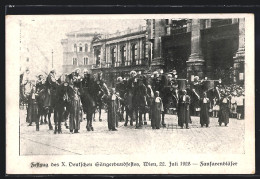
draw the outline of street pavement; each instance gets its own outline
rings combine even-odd
[[[167,126],[158,130],[152,130],[150,121],[140,129],[135,129],[135,127],[129,125],[125,127],[123,122],[119,122],[118,131],[109,131],[107,125],[106,115],[108,114],[102,111],[102,122],[98,122],[98,116],[96,113],[96,122],[93,122],[94,131],[86,131],[86,120],[82,120],[79,133],[75,134],[69,132],[69,129],[65,128],[64,123],[62,123],[62,134],[54,134],[54,131],[49,129],[47,124],[40,125],[40,131],[36,131],[35,123],[30,127],[26,121],[26,114],[25,110],[20,110],[20,155],[79,155],[102,154],[130,154],[134,153],[143,154],[149,152],[172,153],[176,152],[181,153],[197,153],[212,154],[216,153],[229,154],[240,154],[244,153],[244,129],[245,121],[230,118],[230,122],[226,128],[224,125],[219,126],[217,118],[210,118],[210,124],[209,128],[203,127],[202,129],[199,123],[199,117],[192,116],[192,124],[190,124],[190,129],[181,129],[177,124],[177,119],[176,115],[165,115],[165,121]]]

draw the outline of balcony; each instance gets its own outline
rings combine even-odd
[[[177,34],[186,33],[187,31],[187,27],[186,26],[184,27],[173,28],[171,31],[171,34]]]

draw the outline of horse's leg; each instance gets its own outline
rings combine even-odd
[[[58,113],[57,109],[54,109],[54,118],[55,128],[54,133],[55,135],[58,131]]]
[[[61,122],[63,118],[63,116],[64,112],[61,108],[58,114],[58,132],[59,134],[62,133]]]
[[[47,124],[47,118],[48,112],[48,108],[44,108],[44,123]]]
[[[90,114],[91,118],[90,116],[90,125],[89,123],[90,127],[90,130],[94,131],[94,129],[92,125],[92,116],[94,112],[94,108]]]
[[[48,120],[49,130],[53,130],[53,127],[51,123],[51,109],[49,107],[48,112]]]
[[[102,102],[99,106],[99,121],[101,122],[102,121],[101,116]]]
[[[139,116],[139,126],[142,126],[143,124],[142,117],[144,113],[143,107],[140,107],[138,111],[139,115],[138,118]]]
[[[124,126],[127,126],[128,120],[128,110],[127,105],[125,109],[126,111],[126,118]]]
[[[147,125],[146,116],[146,111],[144,111],[144,125]]]
[[[94,112],[92,116],[93,116],[93,121],[95,121],[95,118],[96,110],[98,106],[96,106]],[[89,114],[88,113],[88,115],[89,115]]]
[[[89,128],[90,123],[90,119],[93,117],[91,116],[90,115],[89,109],[87,109],[87,114],[86,112],[87,116],[86,115],[87,119],[87,123],[86,127],[87,131],[90,131],[90,126]]]

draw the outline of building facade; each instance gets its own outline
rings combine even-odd
[[[171,72],[175,69],[179,78],[187,79],[193,82],[194,76],[215,80],[221,79],[225,83],[244,83],[245,41],[245,19],[232,18],[234,19],[146,19],[146,26],[140,26],[136,29],[128,29],[122,32],[117,31],[115,34],[103,34],[93,39],[96,33],[84,32],[80,31],[66,34],[68,38],[62,41],[64,53],[64,64],[63,66],[64,72],[70,72],[77,67],[84,68],[89,68],[94,73],[102,72],[106,82],[110,87],[115,85],[116,78],[120,76],[128,78],[131,69],[143,74],[150,74],[154,71],[165,72]]]
[[[119,76],[125,77],[129,77],[129,73],[132,69],[140,73],[145,73],[149,68],[149,53],[148,44],[146,40],[146,26],[140,26],[135,29],[128,29],[125,31],[119,32],[119,31],[113,34],[103,35],[98,39],[93,42],[93,47],[95,64],[92,69],[93,73],[102,72],[106,82],[108,86],[112,87],[115,86],[116,78]]]
[[[158,63],[164,66],[164,70],[168,72],[174,69],[177,71],[179,78],[185,78],[192,80],[195,75],[201,78],[208,77],[206,78],[216,80],[221,78],[226,83],[234,82],[239,83],[243,83],[244,79],[245,44],[245,18],[240,19],[235,18],[231,19],[157,19],[147,20],[148,40],[153,43],[154,53],[154,58],[152,58],[152,63]]]
[[[92,42],[94,37],[102,30],[94,28],[93,28],[90,28],[86,29],[82,29],[78,31],[72,32],[66,34],[67,38],[61,40],[61,43],[63,47],[63,73],[71,73],[74,69],[79,68],[82,70],[86,68],[87,69],[91,69],[93,64],[94,64],[93,55],[93,51]]]

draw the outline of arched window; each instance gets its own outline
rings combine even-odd
[[[74,44],[74,52],[77,52],[77,46],[78,45]]]
[[[73,57],[73,65],[77,65],[78,63],[78,62],[77,58]]]
[[[133,44],[132,47],[131,52],[132,56],[131,54],[132,60],[132,65],[137,65],[138,61],[137,63],[137,44]]]
[[[116,63],[115,65],[116,59],[116,47],[113,47],[111,50],[111,57],[112,63],[112,67],[115,67]]]
[[[82,44],[79,44],[79,52],[82,52],[83,50]]]
[[[89,61],[88,63],[88,58],[86,57],[83,58],[83,63],[84,65],[88,65]]]
[[[124,65],[125,65],[126,59],[126,46],[125,45],[121,47],[121,64]]]
[[[88,44],[85,44],[85,52],[88,52]]]

